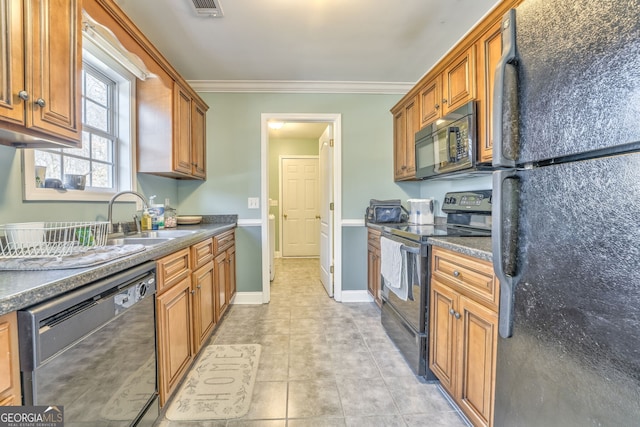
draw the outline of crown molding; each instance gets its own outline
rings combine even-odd
[[[189,80],[187,81],[196,92],[217,92],[284,93],[342,93],[383,94],[405,94],[416,84],[405,82],[370,82],[348,81],[339,82],[333,81],[281,81],[255,80]]]

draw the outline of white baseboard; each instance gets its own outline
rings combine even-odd
[[[373,302],[373,299],[369,293],[365,290],[343,290],[342,295],[341,302]]]
[[[231,302],[231,304],[246,305],[252,305],[263,304],[263,297],[262,292],[236,292],[235,296]]]

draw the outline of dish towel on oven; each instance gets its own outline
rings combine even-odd
[[[405,301],[408,299],[407,261],[405,252],[401,250],[402,243],[394,241],[383,236],[381,239],[381,274],[384,280],[384,284],[401,299]]]

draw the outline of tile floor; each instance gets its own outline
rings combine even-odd
[[[157,424],[161,427],[234,427],[238,426],[291,427],[376,426],[464,427],[466,425],[434,384],[425,384],[414,376],[402,357],[381,327],[379,310],[374,303],[338,303],[328,297],[318,277],[318,259],[276,259],[276,277],[271,286],[271,302],[266,305],[233,305],[211,340],[214,344],[258,343],[263,347],[249,414],[241,419],[177,423],[164,419]]]

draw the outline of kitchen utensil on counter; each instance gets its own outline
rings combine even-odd
[[[180,225],[192,225],[199,224],[202,220],[202,216],[183,216],[181,215],[177,217],[177,224]]]
[[[64,174],[64,188],[68,189],[81,190],[85,190],[86,177],[93,172],[91,171],[84,174]]]
[[[412,224],[424,225],[427,224],[434,224],[434,198],[427,198],[425,199],[408,199],[409,207],[409,215],[408,222]]]
[[[44,188],[45,186],[46,174],[46,166],[35,166],[35,187],[38,188]]]

